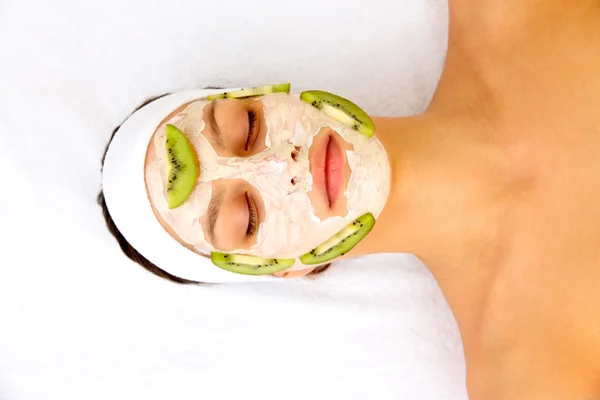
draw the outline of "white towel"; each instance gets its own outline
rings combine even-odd
[[[178,90],[208,86],[244,86],[291,81],[295,90],[323,89],[348,97],[374,115],[409,115],[426,109],[442,69],[447,40],[447,3],[442,0],[297,1],[70,0],[0,0],[0,379],[0,399],[88,400],[103,399],[466,399],[464,363],[458,330],[438,286],[424,266],[410,255],[379,255],[337,264],[321,277],[286,282],[186,288],[160,280],[127,259],[107,231],[94,198],[100,187],[100,157],[113,128],[147,97]]]

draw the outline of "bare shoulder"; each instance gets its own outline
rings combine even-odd
[[[600,290],[599,276],[589,271],[600,268],[600,264],[577,265],[577,253],[565,262],[551,262],[545,265],[533,262],[544,258],[559,257],[559,253],[547,250],[547,256],[540,256],[532,252],[522,256],[509,268],[501,269],[496,280],[492,286],[479,324],[477,333],[465,340],[469,398],[490,400],[519,399],[600,399],[600,303],[597,294]]]
[[[600,0],[485,0],[481,1],[465,0],[451,0],[449,4],[451,45],[465,46],[470,51],[488,56],[494,55],[510,57],[518,53],[526,58],[539,57],[546,51],[555,58],[562,54],[551,51],[566,44],[597,43],[600,38]]]
[[[554,102],[553,112],[544,114],[536,107],[539,117],[526,124],[518,120],[513,126],[525,137],[523,154],[531,167],[532,183],[517,202],[513,203],[505,221],[509,226],[502,259],[493,268],[492,278],[484,299],[481,313],[477,315],[477,327],[464,337],[470,393],[473,399],[589,399],[600,398],[600,158],[600,134],[591,134],[584,126],[595,117],[587,111],[575,115],[573,109],[586,109],[575,96],[570,98],[571,104],[560,96],[549,96],[548,102]],[[563,119],[571,124],[562,124]]]

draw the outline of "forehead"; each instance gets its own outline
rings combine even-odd
[[[191,195],[183,205],[174,209],[169,209],[166,198],[166,179],[167,173],[166,150],[166,123],[172,124],[184,132],[200,132],[204,129],[203,115],[204,109],[210,102],[198,100],[182,105],[165,117],[153,134],[147,149],[144,168],[145,183],[148,197],[155,215],[165,230],[166,230],[182,244],[188,247],[193,247],[192,243],[201,243],[205,241],[202,229],[191,229],[181,230],[180,222],[188,220],[190,224],[198,223],[198,217],[205,212],[211,197],[211,183],[197,184]],[[199,139],[186,135],[191,142]],[[194,218],[189,218],[196,215],[194,223]],[[183,236],[180,232],[186,232]]]

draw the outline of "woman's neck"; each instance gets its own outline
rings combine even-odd
[[[376,118],[377,136],[386,149],[391,164],[391,191],[385,207],[372,231],[348,256],[387,252],[402,252],[415,254],[430,268],[440,283],[447,279],[453,279],[459,271],[481,262],[481,257],[494,257],[494,252],[482,252],[501,235],[502,219],[507,209],[506,192],[511,177],[502,146],[494,140],[495,136],[482,122],[468,117],[454,116],[450,118],[431,112],[419,116],[406,118]]]

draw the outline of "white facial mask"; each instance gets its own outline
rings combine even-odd
[[[368,138],[328,117],[319,110],[299,99],[297,95],[273,94],[261,97],[267,129],[265,151],[247,158],[218,156],[210,143],[202,133],[205,127],[202,117],[207,101],[195,101],[159,127],[151,143],[157,156],[146,168],[146,181],[150,197],[162,218],[185,243],[200,253],[207,254],[212,251],[217,251],[206,238],[200,222],[207,211],[212,194],[212,181],[218,179],[243,179],[256,188],[262,197],[265,209],[265,217],[259,227],[257,243],[248,249],[238,249],[228,252],[253,255],[266,258],[298,258],[330,238],[361,215],[370,212],[377,218],[381,212],[389,193],[390,179],[389,163],[384,148],[376,138]],[[346,151],[346,157],[351,173],[347,187],[343,189],[347,202],[347,211],[346,215],[321,219],[316,216],[308,194],[313,188],[313,178],[310,173],[309,152],[314,138],[323,127],[329,127],[339,134],[354,149]],[[184,132],[196,150],[201,167],[197,185],[193,192],[183,205],[173,210],[168,209],[165,192],[165,126],[168,122]],[[297,260],[293,269],[306,267]],[[299,147],[295,160],[291,154]]]

